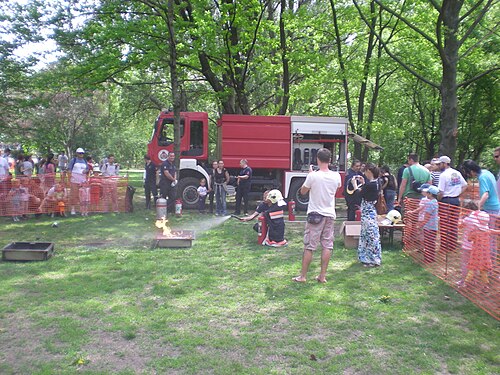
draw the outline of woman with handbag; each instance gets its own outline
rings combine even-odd
[[[361,229],[358,248],[358,258],[365,267],[373,267],[380,266],[381,262],[381,245],[377,217],[376,204],[379,196],[380,186],[378,181],[379,173],[378,167],[371,163],[367,163],[365,173],[366,179],[359,175],[353,183],[354,189],[359,190],[362,198],[361,209]]]

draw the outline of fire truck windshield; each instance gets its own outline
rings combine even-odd
[[[173,124],[174,118],[159,118],[156,128],[156,136],[158,140],[158,146],[168,146],[174,142],[174,128]],[[185,119],[181,118],[180,131],[180,137],[182,138],[184,135],[184,120]]]

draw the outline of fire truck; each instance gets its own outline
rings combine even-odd
[[[297,210],[307,210],[308,196],[301,195],[299,191],[305,179],[311,164],[315,166],[317,150],[324,147],[332,152],[331,168],[339,172],[343,179],[346,171],[348,132],[348,122],[346,118],[331,117],[281,116],[259,116],[226,114],[217,121],[218,135],[218,159],[222,159],[231,176],[238,175],[241,159],[246,159],[253,171],[252,184],[252,192],[261,195],[263,191],[272,188],[279,188],[286,199],[295,201]],[[210,179],[205,168],[209,166],[209,149],[208,114],[203,112],[181,112],[180,136],[180,166],[178,174],[178,194],[186,208],[195,208],[198,200],[197,188],[201,178]],[[161,112],[155,122],[152,136],[148,146],[148,154],[156,165],[160,165],[167,157],[169,152],[173,150],[174,145],[173,112]],[[336,192],[338,197],[342,196],[341,189]]]

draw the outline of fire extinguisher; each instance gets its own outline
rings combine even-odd
[[[177,199],[175,203],[175,215],[179,217],[182,215],[182,201],[181,199]]]
[[[157,220],[166,219],[167,217],[167,199],[161,197],[156,200],[156,218]]]
[[[264,216],[259,216],[258,219],[258,244],[260,244],[262,245],[267,235],[267,224]]]
[[[291,221],[295,221],[296,207],[295,202],[294,200],[290,200],[288,203],[288,220]]]
[[[355,214],[355,221],[361,221],[361,211],[360,209],[356,209]]]

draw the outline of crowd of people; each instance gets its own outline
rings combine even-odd
[[[120,166],[114,160],[114,155],[110,154],[101,161],[99,169],[94,167],[94,162],[91,156],[85,156],[85,151],[81,148],[76,149],[74,157],[70,158],[63,151],[56,157],[53,153],[49,153],[46,157],[36,161],[32,156],[19,153],[14,159],[10,149],[0,150],[0,216],[11,216],[15,222],[31,217],[30,215],[39,216],[45,213],[53,216],[57,215],[62,216],[79,214],[86,216],[93,211],[110,211],[119,212],[118,199],[118,181]]]
[[[396,209],[417,223],[423,234],[424,259],[426,263],[433,263],[436,253],[436,239],[439,231],[441,247],[451,251],[457,248],[458,228],[476,223],[475,228],[489,229],[493,233],[499,230],[500,203],[499,199],[500,177],[496,181],[493,174],[472,160],[466,160],[459,170],[452,167],[450,157],[443,155],[421,165],[417,154],[410,153],[405,164],[393,176],[389,167],[353,160],[344,180],[343,189],[347,207],[347,221],[361,220],[361,230],[358,248],[358,260],[366,267],[378,267],[383,262],[378,217]],[[0,215],[10,210],[14,221],[19,221],[29,213],[44,213],[65,215],[67,210],[74,215],[77,208],[83,217],[92,211],[92,187],[89,179],[93,174],[93,160],[79,147],[71,160],[63,151],[56,157],[51,153],[36,166],[30,156],[12,157],[9,149],[5,149],[0,158]],[[268,234],[263,244],[277,247],[285,246],[283,210],[286,204],[279,190],[266,191],[261,205],[250,216],[248,212],[252,170],[247,161],[242,159],[237,177],[231,177],[222,160],[214,161],[208,171],[209,178],[200,180],[197,188],[199,213],[214,213],[218,216],[227,216],[226,196],[236,190],[236,203],[233,215],[244,213],[243,221],[249,221],[260,215],[264,216],[268,224]],[[317,169],[311,168],[300,191],[309,195],[301,273],[292,281],[305,283],[314,250],[321,245],[321,270],[316,280],[321,283],[326,282],[326,272],[333,247],[335,213],[335,194],[342,184],[340,174],[330,169],[331,153],[327,148],[317,151]],[[177,193],[178,173],[175,163],[175,153],[171,152],[160,166],[154,165],[149,156],[145,156],[144,184],[146,209],[152,208],[152,199],[167,198],[167,209],[173,212]],[[466,203],[462,197],[469,187],[466,179],[477,178],[479,185],[479,200],[467,205],[479,213],[462,220],[455,210]],[[118,212],[117,185],[112,182],[105,182],[100,185],[112,211]],[[100,162],[100,173],[105,177],[119,177],[120,167],[111,155]],[[480,237],[469,228],[467,232],[472,234],[461,242],[467,257],[478,248],[470,245],[478,242]],[[489,246],[478,246],[482,249],[488,249],[488,259],[495,259],[497,255],[496,237],[489,235]],[[500,146],[494,150],[494,161],[500,166]],[[404,207],[413,200],[418,202],[417,206]],[[466,272],[464,279],[472,277]],[[478,270],[484,272],[486,265]],[[60,178],[55,179],[58,171]]]

